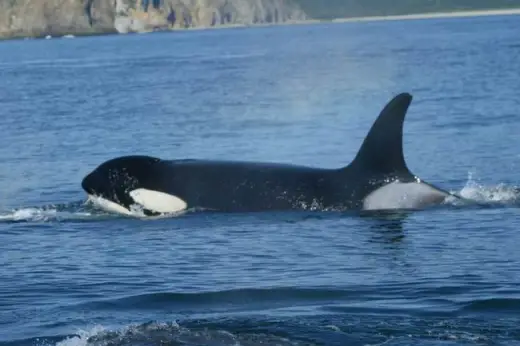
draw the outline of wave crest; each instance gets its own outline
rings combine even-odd
[[[70,337],[57,343],[56,346],[83,346],[90,345],[95,346],[118,345],[163,345],[167,344],[176,345],[241,345],[245,346],[268,345],[277,345],[281,346],[298,345],[314,345],[313,343],[303,342],[268,333],[232,333],[223,329],[205,328],[190,328],[182,327],[175,322],[166,323],[151,322],[139,325],[130,325],[120,330],[110,331],[102,327],[96,327],[89,331],[79,331],[77,336]]]

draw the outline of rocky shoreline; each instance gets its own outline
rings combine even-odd
[[[277,24],[301,24],[321,22],[338,22],[417,19],[425,19],[430,18],[493,15],[520,15],[520,8],[421,13],[390,16],[378,16],[339,18],[331,20],[323,20],[313,19],[305,13],[294,0],[18,0],[0,1],[0,40],[5,39],[40,38],[102,35],[151,32],[158,31],[236,27],[253,25],[257,26]]]
[[[132,33],[193,28],[206,28],[224,26],[238,26],[273,23],[274,24],[292,21],[302,21],[307,19],[306,14],[291,0],[148,0],[16,0],[12,1],[0,1],[0,38],[32,38],[49,36],[110,34],[117,33]]]

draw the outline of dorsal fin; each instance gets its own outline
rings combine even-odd
[[[380,173],[390,174],[394,173],[408,174],[410,173],[406,165],[403,152],[403,125],[406,113],[412,100],[412,96],[408,93],[401,93],[390,100],[381,112],[365,138],[361,147],[351,165],[360,166],[365,169]]]

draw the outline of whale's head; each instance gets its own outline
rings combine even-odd
[[[142,200],[148,198],[147,204],[153,203],[161,200],[162,192],[153,190],[157,177],[154,173],[154,166],[161,160],[157,158],[148,156],[124,156],[104,162],[87,175],[82,180],[81,185],[92,201],[103,209],[119,213],[130,214],[132,205],[141,204]],[[155,214],[152,208],[152,211],[148,210],[147,214]]]

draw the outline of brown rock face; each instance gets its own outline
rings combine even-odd
[[[113,25],[115,13],[114,1],[105,0],[11,0],[0,0],[0,37],[16,37],[73,34],[84,34],[115,31]]]
[[[294,20],[304,20],[306,16],[301,9],[290,0],[171,0],[149,1],[148,8],[144,10],[142,0],[0,0],[0,37],[28,37],[52,35],[108,33],[115,32],[135,32],[176,28],[207,27],[226,25],[248,25],[264,23],[279,23]]]
[[[247,25],[263,23],[278,23],[293,20],[301,20],[306,18],[305,14],[295,4],[290,1],[278,0],[251,0],[247,1],[241,0],[166,0],[164,7],[167,10],[169,17],[173,22],[174,26],[185,27],[204,27],[231,24],[238,24]]]

